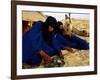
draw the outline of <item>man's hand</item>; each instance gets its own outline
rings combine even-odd
[[[46,54],[42,49],[39,53],[41,57],[42,57],[46,64],[47,63],[51,63],[52,60],[50,56]]]

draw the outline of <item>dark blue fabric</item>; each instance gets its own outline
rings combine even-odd
[[[77,36],[73,34],[71,36],[71,40],[78,45],[77,46],[76,48],[82,50],[88,50],[89,48],[89,43],[85,41],[87,40],[82,39]]]
[[[59,34],[59,40],[63,45],[64,43],[64,47],[68,47],[82,50],[88,50],[89,48],[89,43],[86,42],[86,40],[84,40],[73,34],[70,36],[63,37],[63,36]]]
[[[33,25],[31,29],[23,35],[23,42],[22,40],[23,44],[23,63],[29,63],[27,64],[31,63],[32,65],[36,65],[41,63],[42,59],[40,55],[37,53],[41,50],[43,50],[47,55],[52,56],[60,52],[61,50],[60,45],[59,47],[59,43],[56,37],[55,38],[55,34],[50,34],[50,35],[47,40],[46,42],[44,39],[42,29],[44,27],[42,23],[40,22],[38,22],[34,25]]]
[[[42,48],[42,49],[47,55],[51,56],[56,55],[54,53],[54,49],[49,45],[45,42],[44,41]]]
[[[43,43],[42,33],[41,28],[42,30],[42,26],[41,22],[37,22],[33,27],[32,25],[32,28],[27,32],[23,35],[23,40],[22,38],[23,42],[22,40],[23,44],[23,63],[27,63],[31,62],[33,65],[36,64],[40,63],[42,59],[38,54],[38,53],[42,48],[42,41]]]
[[[46,37],[45,42],[48,46],[52,48],[52,52],[53,54],[51,55],[59,54],[64,46],[61,42],[60,44],[61,40],[61,38],[56,34],[53,32],[51,33],[47,36]]]
[[[60,53],[63,48],[64,48],[66,40],[65,42],[63,37],[62,39],[62,36],[57,34],[55,34],[52,39],[52,45],[55,50],[56,53]]]

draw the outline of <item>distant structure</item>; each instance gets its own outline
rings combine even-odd
[[[44,20],[48,17],[47,16],[42,14],[42,12],[38,11],[23,11],[22,14],[22,20],[26,21],[30,21],[35,22],[41,20],[42,21],[46,21]]]

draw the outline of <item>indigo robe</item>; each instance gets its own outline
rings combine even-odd
[[[22,51],[23,55],[22,54],[23,63],[33,64],[34,65],[39,64],[42,60],[41,56],[37,53],[42,49],[42,44],[43,46],[42,42],[43,43],[42,33],[41,28],[42,30],[42,26],[41,22],[38,22],[34,25],[32,25],[32,28],[27,32],[23,35],[22,43],[23,47],[22,45],[23,49],[22,47],[23,51],[22,49],[23,53]]]
[[[60,47],[61,45],[64,49],[64,47],[68,47],[77,49],[82,50],[88,50],[89,48],[89,43],[85,41],[87,40],[84,40],[73,34],[69,37],[70,36],[66,36],[64,37],[63,35],[59,34],[57,34],[58,39],[57,37],[57,39],[60,43]]]
[[[43,32],[42,28],[44,27],[43,23],[39,21],[40,22],[35,23],[30,30],[23,35],[23,37],[22,41],[23,39],[22,43],[23,47],[22,45],[23,53],[22,51],[23,55],[22,54],[23,63],[25,63],[35,65],[37,65],[41,63],[42,59],[42,58],[39,54],[38,55],[39,51],[43,50],[47,55],[51,57],[52,56],[56,54],[56,53],[60,53],[61,49],[59,45],[59,43],[57,39],[54,34],[50,35],[47,39],[47,41],[45,41],[43,36]]]

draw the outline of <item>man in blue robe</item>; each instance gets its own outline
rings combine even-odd
[[[46,64],[48,64],[52,62],[51,56],[52,56],[56,54],[61,54],[61,50],[60,46],[59,46],[54,34],[53,35],[54,31],[53,33],[54,26],[55,28],[57,23],[56,19],[50,16],[49,16],[44,23],[40,21],[36,22],[33,26],[32,24],[32,28],[30,30],[23,34],[23,38],[22,41],[23,39],[22,44],[23,50],[22,54],[23,53],[22,57],[23,61],[23,63],[25,63],[33,65],[39,65],[41,63],[42,59],[44,60]]]
[[[58,39],[60,42],[61,44],[62,42],[63,46],[71,48],[73,48],[81,50],[88,50],[89,48],[89,44],[90,43],[86,42],[87,41],[80,38],[74,34],[71,34],[70,32],[70,34],[63,29],[63,23],[62,22],[58,22],[57,26],[55,30],[55,31],[59,38]]]
[[[42,59],[41,56],[37,56],[40,55],[37,53],[41,50],[42,46],[43,39],[42,38],[42,34],[41,30],[42,26],[41,22],[37,22],[36,24],[32,26],[32,27],[28,32],[24,33],[23,37],[22,41],[23,39],[22,44],[23,42],[22,46],[23,44],[23,63],[32,64],[34,64],[32,65],[36,64],[40,63]]]

